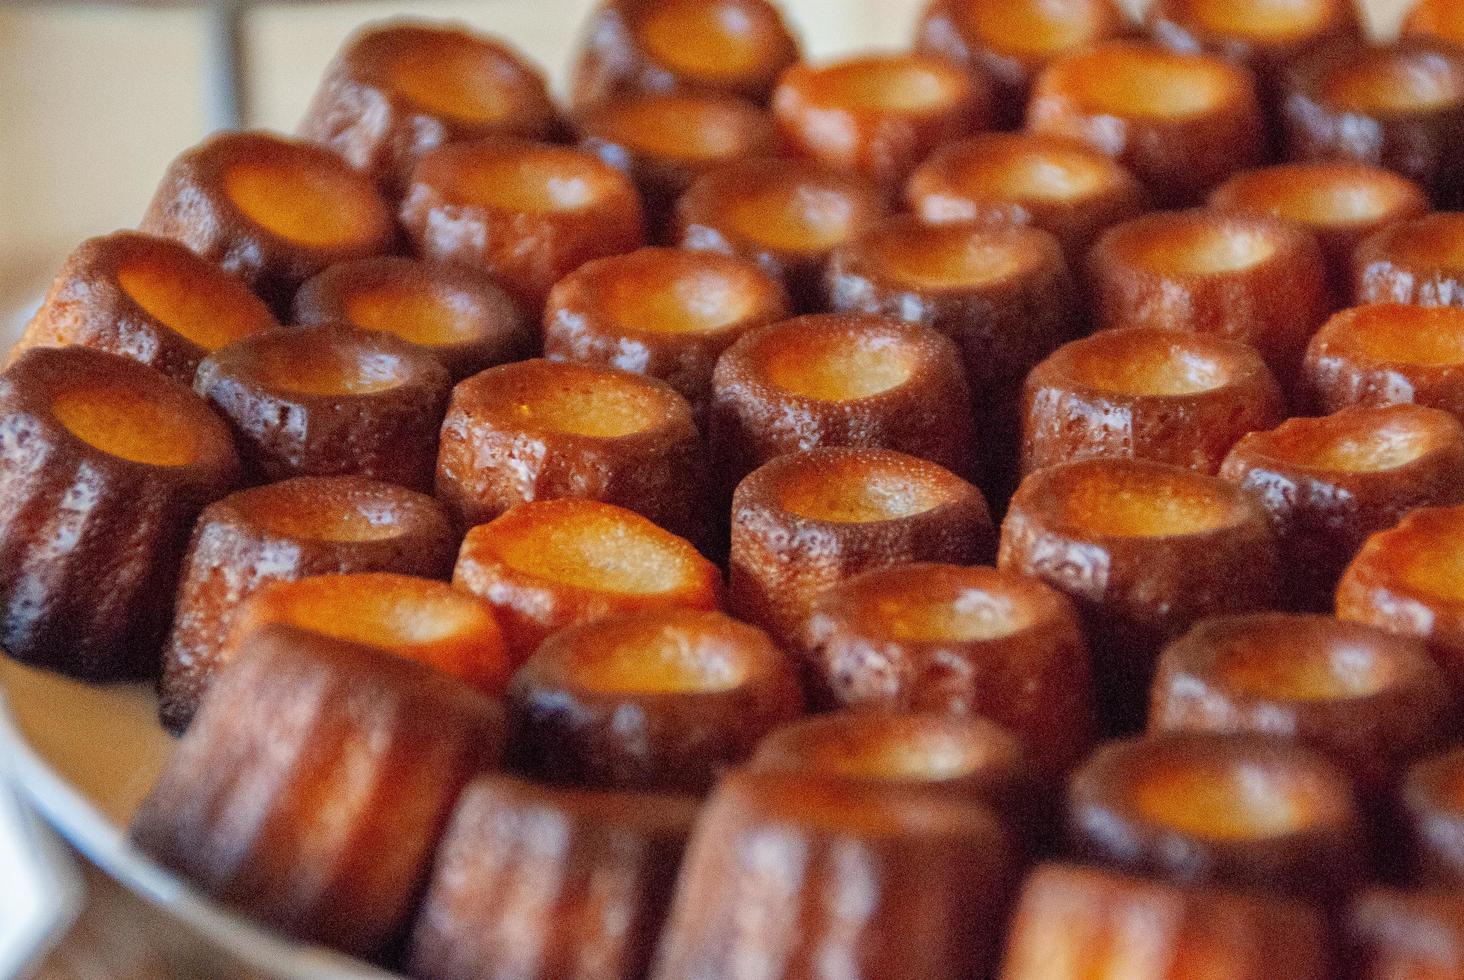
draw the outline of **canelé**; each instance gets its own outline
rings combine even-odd
[[[1440,212],[1397,223],[1377,232],[1360,243],[1354,251],[1352,269],[1352,302],[1356,304],[1396,303],[1430,307],[1440,306],[1464,307],[1464,212]],[[1464,133],[1464,119],[1459,127]]]
[[[1407,773],[1398,791],[1399,813],[1407,842],[1409,871],[1412,881],[1464,889],[1464,750],[1454,749],[1416,763]]]
[[[1275,99],[1271,84],[1277,72],[1286,64],[1311,49],[1337,38],[1351,38],[1357,35],[1356,14],[1349,0],[1162,0],[1158,0],[1146,12],[1145,25],[1151,38],[1168,48],[1185,52],[1205,51],[1231,60],[1251,70],[1261,83],[1266,102]]]
[[[1447,980],[1464,975],[1464,890],[1431,890],[1412,892],[1377,887],[1361,892],[1350,905],[1345,924],[1348,961],[1357,980]]]
[[[1352,405],[1418,404],[1446,411],[1464,422],[1464,308],[1379,304],[1345,310],[1335,314],[1309,342],[1303,380],[1306,396],[1314,409],[1330,413]]]
[[[1404,24],[1404,31],[1408,34],[1435,38],[1464,47],[1464,10],[1451,0],[1421,0],[1413,5]]]

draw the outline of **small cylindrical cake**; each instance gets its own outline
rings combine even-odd
[[[1295,899],[1181,886],[1075,864],[1044,864],[1030,874],[1022,890],[1007,938],[1002,980],[1088,980],[1099,977],[1132,980],[1178,980],[1206,976],[1228,980],[1329,980],[1333,977],[1327,921],[1319,911]]]
[[[521,662],[551,633],[615,613],[672,608],[715,610],[720,606],[722,583],[720,570],[700,555],[692,545],[634,512],[592,500],[563,499],[522,504],[486,525],[471,529],[463,543],[453,577],[455,585],[487,599],[495,608],[512,656]]]
[[[1340,311],[1311,339],[1306,356],[1303,382],[1308,401],[1321,412],[1334,412],[1351,405],[1418,404],[1446,411],[1464,422],[1464,308],[1377,304]]]
[[[753,261],[784,284],[796,309],[813,312],[823,308],[823,274],[829,255],[837,247],[858,237],[886,215],[889,205],[877,187],[857,174],[832,172],[805,161],[758,159],[721,166],[698,179],[676,204],[674,241],[686,248],[723,253]]]
[[[532,360],[492,368],[456,386],[442,429],[436,481],[437,495],[465,528],[481,524],[524,502],[571,497],[598,500],[635,510],[681,536],[700,538],[706,534],[704,452],[689,403],[667,385],[641,375],[585,364]]]
[[[226,426],[187,386],[125,357],[80,346],[31,349],[0,375],[0,639],[4,652],[19,660],[95,681],[130,679],[153,675],[172,611],[172,594],[193,521],[205,506],[229,492],[241,477],[241,466]]]
[[[982,807],[882,786],[810,779],[799,774],[743,771],[728,775],[705,808],[692,835],[652,977],[658,980],[733,976],[803,978],[826,976],[834,963],[845,975],[893,980],[956,980],[985,975],[994,964],[1011,869],[1011,850],[996,819]]]
[[[504,741],[504,719],[499,705],[460,682],[424,665],[376,650],[280,625],[255,633],[232,668],[224,673],[132,822],[132,837],[142,850],[202,891],[290,934],[362,956],[379,956],[405,925],[429,873],[433,851],[461,788],[476,774],[498,764]]]
[[[1148,685],[1161,647],[1203,618],[1221,613],[1258,611],[1275,605],[1279,572],[1274,539],[1264,510],[1237,488],[1219,479],[1165,464],[1137,460],[1101,459],[1052,466],[1026,477],[1013,498],[1002,527],[998,565],[1001,569],[1035,576],[1074,599],[1084,619],[1093,655],[1099,702],[1108,729],[1133,729],[1142,723]]]
[[[401,209],[401,222],[422,258],[472,267],[489,273],[516,299],[530,318],[535,320],[552,285],[588,260],[632,250],[645,243],[640,196],[625,173],[582,150],[509,138],[492,139],[444,146],[425,155],[413,172]]]
[[[240,281],[173,240],[127,231],[85,241],[67,260],[9,357],[10,363],[31,347],[85,346],[132,358],[189,385],[200,361],[215,349],[279,325],[267,306]]]
[[[1315,237],[1303,227],[1267,215],[1230,213],[1198,209],[1149,215],[1111,229],[1100,238],[1089,255],[1089,275],[1095,316],[1102,326],[1139,326],[1217,334],[1252,345],[1261,353],[1284,389],[1293,383],[1309,339],[1333,309],[1326,266]]]
[[[436,458],[437,435],[446,408],[451,381],[446,367],[423,349],[389,334],[361,331],[342,324],[323,324],[256,335],[213,353],[200,364],[193,387],[229,420],[247,466],[259,479],[276,480],[299,475],[362,475],[425,490],[431,487]]]
[[[1092,243],[1104,229],[1137,216],[1147,208],[1147,193],[1137,179],[1113,159],[1086,143],[1063,137],[1038,133],[986,133],[936,149],[912,175],[905,188],[905,202],[921,221],[932,224],[975,222],[986,224],[1025,224],[1056,235],[1070,264],[1079,266]]]
[[[1132,458],[1168,463],[1211,475],[1217,472],[1233,444],[1245,434],[1276,425],[1286,416],[1282,393],[1256,350],[1244,344],[1213,335],[1146,328],[1123,328],[1103,331],[1062,346],[1029,374],[1023,399],[1022,470],[1025,474],[1058,463],[1089,458]]]
[[[291,295],[300,284],[330,264],[390,252],[398,234],[391,210],[369,178],[323,147],[264,132],[245,131],[219,133],[181,155],[171,164],[153,198],[140,228],[145,232],[177,240],[208,261],[239,277],[279,312],[287,308]]]
[[[729,608],[737,616],[762,626],[787,648],[801,647],[802,631],[815,601],[830,587],[861,572],[917,561],[973,564],[990,558],[994,532],[986,504],[977,488],[934,463],[888,450],[827,447],[780,456],[756,470],[738,486],[732,502]]]
[[[1172,52],[1154,45],[1117,41],[1078,50],[1054,61],[1037,77],[1027,115],[1028,127],[1034,131],[1079,138],[1122,162],[1146,185],[1159,203],[1170,207],[1194,204],[1231,174],[1260,163],[1264,153],[1264,127],[1253,78],[1246,70],[1216,57]]]
[[[1324,757],[1293,742],[1250,735],[1178,732],[1109,743],[1095,752],[1071,780],[1068,791],[1067,820],[1070,850],[1077,858],[1186,885],[1212,885],[1325,899],[1344,896],[1365,870],[1366,848],[1353,790],[1347,777]]]
[[[392,334],[432,355],[446,367],[455,381],[490,367],[527,356],[538,347],[533,326],[525,320],[503,290],[485,275],[460,266],[436,265],[390,255],[334,265],[303,284],[292,300],[292,322],[303,325],[338,322],[361,329]]]
[[[1455,749],[1416,763],[1407,773],[1399,790],[1399,814],[1407,837],[1411,876],[1415,881],[1464,889],[1464,750]]]
[[[575,105],[582,106],[641,94],[690,91],[729,94],[765,103],[782,71],[798,60],[799,46],[775,5],[767,0],[601,0],[583,31],[584,40],[572,73],[572,91]]]
[[[805,669],[815,699],[823,704],[882,711],[917,711],[986,716],[1023,738],[1039,766],[1064,770],[1085,753],[1094,734],[1094,706],[1089,655],[1076,611],[1066,597],[1035,579],[982,567],[917,563],[868,572],[831,587],[817,599],[803,631]]]
[[[613,616],[566,628],[545,641],[514,676],[508,697],[513,757],[521,770],[545,781],[587,787],[688,792],[708,791],[722,771],[748,758],[763,735],[802,713],[803,699],[794,663],[760,630],[713,611],[666,609]]]
[[[1447,980],[1464,974],[1464,889],[1444,889],[1413,892],[1375,887],[1361,892],[1350,905],[1345,928],[1351,975],[1362,980]]]
[[[546,358],[618,368],[666,381],[689,401],[699,422],[703,424],[711,397],[713,369],[722,352],[748,330],[787,318],[789,301],[780,282],[748,261],[714,253],[664,248],[649,248],[588,263],[556,285],[549,297],[544,316],[544,351]]]
[[[1269,514],[1276,534],[1281,565],[1286,572],[1289,604],[1302,609],[1329,610],[1340,574],[1372,534],[1390,528],[1415,508],[1464,503],[1464,430],[1456,418],[1439,410],[1412,405],[1352,407],[1321,418],[1295,418],[1272,430],[1255,432],[1239,440],[1226,459],[1220,475],[1251,495]]]
[[[327,70],[299,129],[302,135],[332,149],[356,167],[373,175],[388,192],[400,194],[420,156],[441,145],[500,134],[543,140],[558,134],[558,113],[541,73],[505,42],[452,24],[407,20],[390,20],[369,25],[350,38]]]
[[[399,486],[358,477],[301,477],[234,493],[208,506],[198,518],[180,576],[171,634],[164,649],[159,692],[163,725],[175,733],[186,727],[220,665],[221,652],[242,604],[265,583],[335,573],[380,571],[445,579],[450,575],[458,539],[446,512],[434,499]]]
[[[836,170],[861,172],[886,189],[896,190],[909,174],[935,147],[983,129],[992,121],[991,94],[984,81],[940,57],[906,52],[867,54],[819,65],[803,63],[792,67],[781,77],[772,99],[772,109],[783,143],[792,151]]]
[[[1464,307],[1464,212],[1441,212],[1399,222],[1375,233],[1360,243],[1354,251],[1352,270],[1352,301],[1356,304],[1395,303],[1431,307]],[[1459,127],[1464,133],[1464,118]]]
[[[504,776],[487,775],[474,780],[462,794],[437,850],[433,871],[413,925],[406,963],[412,975],[437,980],[480,980],[485,977],[592,977],[596,980],[642,980],[675,885],[682,850],[696,815],[696,803],[688,797],[542,787]]]
[[[1336,38],[1351,38],[1357,35],[1356,13],[1348,0],[1160,0],[1146,12],[1145,25],[1149,34],[1156,42],[1176,51],[1212,53],[1243,65],[1255,73],[1267,95],[1276,74],[1284,65],[1309,50]]]
[[[1446,743],[1453,719],[1453,699],[1447,679],[1420,641],[1324,616],[1270,613],[1212,618],[1202,622],[1164,650],[1153,686],[1150,731],[1203,731],[1258,734],[1297,741],[1325,755],[1356,780],[1359,790],[1378,801],[1412,761]]]
[[[1464,46],[1464,8],[1459,7],[1453,0],[1421,0],[1413,5],[1404,25],[1404,32],[1409,35],[1435,38],[1459,46]]]

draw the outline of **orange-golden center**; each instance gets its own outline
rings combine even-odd
[[[867,618],[878,624],[885,635],[896,640],[919,643],[958,643],[996,640],[1018,633],[1032,623],[1032,610],[1014,598],[978,588],[961,588],[953,592],[934,590],[919,593],[913,590],[869,598]]]
[[[969,2],[961,5],[961,15],[968,29],[994,50],[1020,56],[1039,58],[1076,48],[1105,36],[1110,26],[1110,16],[1104,9],[1105,0],[1073,0],[1055,3],[1050,0],[989,0],[989,2]]]
[[[791,252],[823,252],[842,244],[855,233],[857,221],[856,204],[847,194],[835,189],[802,183],[786,183],[775,180],[762,185],[734,190],[725,207],[724,215],[728,226],[740,236],[766,247]]]
[[[901,227],[879,236],[868,246],[892,276],[904,282],[932,289],[977,288],[1011,279],[1032,266],[1037,256],[1018,239],[957,226]]]
[[[391,82],[396,91],[427,111],[470,123],[482,124],[500,121],[514,115],[521,87],[513,68],[496,52],[467,40],[444,38],[429,40],[418,36],[395,52],[388,69]]]
[[[1415,420],[1397,417],[1384,419],[1369,414],[1294,420],[1269,440],[1270,453],[1303,466],[1334,472],[1380,472],[1407,466],[1440,446],[1441,433]]]
[[[1216,841],[1239,841],[1283,836],[1303,829],[1313,822],[1320,805],[1320,789],[1303,776],[1285,773],[1274,767],[1240,761],[1188,764],[1179,760],[1164,760],[1155,763],[1137,777],[1131,788],[1133,807],[1149,821],[1183,832]]]
[[[713,99],[672,95],[641,98],[607,108],[601,127],[606,137],[637,152],[660,158],[701,163],[737,157],[747,150],[755,138],[756,118],[743,109]]]
[[[451,641],[462,641],[489,634],[496,640],[496,626],[490,606],[442,583],[393,576],[331,575],[274,586],[256,600],[253,617],[257,623],[285,623],[347,641],[408,653]]]
[[[1013,200],[1058,203],[1076,201],[1102,193],[1118,183],[1118,171],[1110,160],[1078,148],[1014,146],[984,153],[972,160],[964,172],[962,183],[978,194]]]
[[[1335,0],[1188,0],[1188,21],[1216,32],[1234,37],[1281,41],[1309,36],[1326,29],[1333,20],[1336,6]]]
[[[424,346],[450,345],[473,339],[478,333],[478,306],[468,297],[425,284],[388,283],[356,289],[345,300],[345,315],[352,324],[362,329],[392,334],[412,343]]]
[[[1195,348],[1196,341],[1189,337],[1148,334],[1132,335],[1100,333],[1091,340],[1072,349],[1066,368],[1078,383],[1110,393],[1137,396],[1177,396],[1198,394],[1223,387],[1231,380],[1231,372],[1221,359]]]
[[[966,777],[992,760],[991,747],[963,732],[917,719],[896,716],[875,721],[871,718],[862,729],[838,733],[833,737],[815,742],[806,742],[800,747],[808,767],[821,773],[857,779],[897,782],[936,782]]]
[[[1397,531],[1386,541],[1390,551],[1384,553],[1383,560],[1387,576],[1393,578],[1403,590],[1422,596],[1439,599],[1449,604],[1464,603],[1464,509],[1455,508],[1447,515],[1435,515],[1427,524],[1412,527],[1408,532]]]
[[[597,692],[615,694],[677,694],[714,693],[733,689],[747,679],[750,667],[729,642],[708,635],[699,626],[671,621],[652,621],[640,626],[630,634],[607,637],[605,643],[578,651],[572,667],[574,679],[578,685]]]
[[[576,588],[611,593],[650,595],[672,592],[686,585],[692,568],[689,546],[656,527],[586,508],[567,512],[526,532],[517,532],[500,537],[498,547],[503,560],[511,567],[527,575]]]
[[[1222,275],[1243,272],[1263,263],[1275,255],[1278,246],[1274,236],[1263,229],[1210,221],[1200,214],[1190,219],[1138,226],[1124,241],[1133,261],[1162,275]]]
[[[1142,538],[1157,538],[1207,533],[1231,526],[1237,519],[1236,502],[1199,477],[1181,473],[1163,473],[1145,470],[1127,473],[1091,467],[1068,472],[1076,476],[1078,482],[1061,488],[1058,502],[1066,523],[1098,536]]]
[[[259,372],[266,384],[277,389],[301,395],[342,396],[375,394],[398,387],[405,381],[406,367],[396,355],[357,348],[342,344],[318,343],[304,344],[298,343],[269,345],[260,351]]]
[[[780,503],[790,513],[809,520],[844,524],[871,523],[902,519],[915,516],[940,506],[947,498],[940,488],[911,474],[883,469],[876,466],[856,463],[797,471],[780,493]]]
[[[1405,262],[1420,266],[1455,270],[1464,269],[1464,214],[1446,212],[1431,215],[1402,225],[1388,239],[1392,252]]]
[[[471,202],[494,210],[532,214],[548,214],[570,212],[591,208],[616,192],[622,180],[619,174],[588,155],[567,148],[538,146],[512,151],[484,155],[470,163],[462,175],[460,190]]]
[[[1113,45],[1097,48],[1071,66],[1068,91],[1089,111],[1113,116],[1158,119],[1186,118],[1201,115],[1224,106],[1244,81],[1236,77],[1237,70],[1223,63],[1197,56],[1184,55],[1138,45]]]
[[[780,25],[774,22],[772,13],[756,5],[732,0],[673,0],[651,5],[636,27],[639,39],[654,59],[679,73],[711,80],[734,80],[762,76],[774,68],[778,55]]]
[[[358,497],[335,497],[318,493],[306,494],[280,492],[274,494],[243,497],[248,515],[272,535],[293,539],[347,543],[381,541],[399,537],[403,532],[401,508],[387,500]]]
[[[1452,61],[1441,56],[1424,53],[1391,53],[1386,49],[1377,49],[1371,56],[1342,65],[1325,82],[1325,96],[1335,105],[1346,112],[1379,113],[1429,111],[1455,105],[1464,99],[1464,72]]]
[[[733,270],[714,268],[696,268],[684,262],[668,260],[632,275],[616,278],[606,284],[597,299],[616,323],[634,330],[665,334],[712,333],[744,321],[759,312],[766,301],[750,276]]]
[[[669,398],[662,392],[633,378],[564,366],[561,370],[541,373],[538,384],[519,384],[503,392],[504,399],[499,408],[511,423],[532,430],[545,430],[592,438],[619,438],[651,430],[662,424],[667,416]]]
[[[937,60],[916,56],[873,56],[843,62],[814,71],[810,77],[810,93],[816,103],[887,113],[920,113],[952,108],[964,100],[969,85],[955,68]]]
[[[767,383],[799,397],[828,402],[851,401],[876,396],[907,383],[917,370],[917,357],[907,344],[897,337],[861,334],[852,330],[819,332],[809,331],[783,336],[772,335],[764,345],[761,368]]]
[[[52,416],[70,433],[96,449],[127,461],[158,467],[172,467],[190,464],[197,459],[204,436],[198,420],[186,416],[176,405],[121,384],[101,383],[89,384],[83,382],[57,392],[51,403]]]
[[[1336,336],[1339,341],[1348,346],[1355,345],[1369,356],[1382,361],[1422,367],[1446,367],[1464,364],[1464,310],[1450,307],[1419,307],[1389,304],[1359,308],[1349,315],[1347,331]]]
[[[1342,228],[1376,222],[1397,211],[1407,199],[1407,186],[1401,179],[1364,169],[1354,169],[1325,164],[1295,164],[1253,173],[1239,185],[1231,200],[1235,203],[1309,225]]]
[[[168,251],[144,256],[133,256],[119,265],[115,274],[119,287],[152,318],[206,350],[211,351],[266,329],[271,324],[267,312],[244,286],[199,263],[180,261]]]
[[[1384,690],[1395,677],[1395,662],[1363,645],[1325,641],[1310,643],[1279,632],[1275,634],[1235,640],[1229,643],[1218,658],[1218,675],[1224,685],[1245,694],[1261,698],[1309,702],[1324,702],[1366,697]]]
[[[305,161],[263,162],[236,161],[224,173],[224,189],[231,202],[245,217],[277,236],[306,246],[329,247],[356,243],[377,233],[379,205],[365,179],[343,171],[326,169]]]

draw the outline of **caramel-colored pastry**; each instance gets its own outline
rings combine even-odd
[[[691,91],[733,95],[765,103],[782,71],[798,60],[799,47],[776,6],[766,0],[602,0],[583,29],[584,40],[573,71],[572,90],[575,104],[581,107],[609,100],[642,94]]]
[[[816,600],[827,589],[859,573],[917,561],[975,564],[990,557],[994,531],[986,504],[977,488],[934,463],[889,450],[826,447],[777,457],[753,472],[737,487],[732,504],[729,609],[740,618],[759,625],[790,650],[801,646],[803,628]]]
[[[1435,38],[1459,46],[1464,46],[1464,8],[1459,7],[1453,0],[1421,0],[1413,5],[1404,25],[1404,31],[1408,34]]]
[[[1087,751],[1095,730],[1090,658],[1076,611],[1065,596],[1034,579],[989,568],[917,563],[868,572],[835,585],[818,597],[803,631],[805,667],[815,698],[824,704],[883,711],[981,715],[1001,724],[1024,740],[1040,766],[1065,770]]]
[[[401,19],[369,24],[350,38],[327,70],[299,129],[302,135],[333,150],[357,168],[372,174],[389,193],[401,194],[419,158],[440,145],[502,135],[548,140],[559,132],[558,113],[541,72],[506,42],[451,24]]]
[[[550,294],[544,316],[544,353],[549,359],[613,367],[663,380],[690,401],[699,424],[703,424],[712,393],[712,372],[721,353],[748,330],[789,317],[789,300],[780,282],[750,262],[716,253],[664,248],[648,248],[587,263],[556,285]]]
[[[264,584],[333,573],[378,571],[445,579],[451,572],[458,538],[444,509],[434,499],[396,485],[355,477],[301,477],[237,492],[208,506],[199,517],[181,572],[171,633],[164,649],[159,691],[163,726],[176,733],[186,727],[221,664],[222,651],[241,605]]]
[[[1257,75],[1269,103],[1274,98],[1272,82],[1283,66],[1309,50],[1334,39],[1351,39],[1358,35],[1355,11],[1349,0],[1163,0],[1158,0],[1146,13],[1145,22],[1149,35],[1157,42],[1175,51],[1211,53],[1243,65]]]
[[[1195,204],[1233,173],[1257,165],[1264,156],[1264,126],[1253,78],[1245,69],[1213,56],[1177,53],[1144,43],[1116,41],[1084,48],[1054,60],[1037,78],[1026,118],[1032,131],[1073,137],[1090,144],[1120,161],[1147,186],[1159,203],[1171,207]]]
[[[204,259],[238,276],[277,311],[284,311],[297,286],[331,264],[389,252],[397,240],[392,211],[369,178],[323,147],[261,131],[221,132],[182,154],[170,165],[144,216],[141,231],[179,241]]]
[[[1361,980],[1451,980],[1464,975],[1464,890],[1442,890],[1410,892],[1374,887],[1363,892],[1352,902],[1345,926],[1351,975]]]
[[[292,301],[293,323],[306,324],[341,322],[363,330],[390,333],[432,355],[446,367],[455,382],[490,367],[529,356],[538,346],[533,327],[520,313],[504,291],[482,273],[460,266],[438,265],[390,255],[334,265],[304,283]]]
[[[666,384],[643,376],[585,364],[530,360],[486,370],[456,386],[442,430],[436,482],[437,495],[465,528],[491,520],[519,503],[570,497],[597,500],[634,510],[677,534],[698,539],[706,535],[704,453],[689,403]]]
[[[1279,424],[1286,415],[1282,393],[1254,348],[1219,336],[1148,328],[1123,328],[1103,331],[1062,346],[1029,374],[1023,399],[1022,473],[1064,462],[1092,458],[1146,459],[1210,474],[1216,473],[1232,445],[1245,434]]]
[[[1464,430],[1456,418],[1439,410],[1412,405],[1378,407],[1350,407],[1323,418],[1295,418],[1272,430],[1252,433],[1238,442],[1223,465],[1220,475],[1248,492],[1271,516],[1293,607],[1330,610],[1337,580],[1370,535],[1393,527],[1406,514],[1419,507],[1464,503]]]
[[[687,609],[662,609],[602,618],[562,630],[546,640],[513,677],[508,700],[515,762],[524,771],[544,781],[587,787],[685,792],[708,791],[722,771],[747,759],[763,735],[802,713],[803,699],[794,663],[758,629],[716,612]]]
[[[1464,308],[1379,304],[1340,311],[1314,336],[1308,347],[1303,378],[1309,400],[1321,412],[1334,412],[1353,404],[1374,405],[1413,403],[1443,410],[1464,422]]]
[[[290,934],[364,956],[379,955],[404,926],[429,872],[433,851],[461,788],[477,773],[497,764],[505,736],[500,706],[464,684],[421,664],[377,650],[278,625],[254,634],[229,670],[224,672],[132,823],[137,846],[208,894]]]
[[[1250,735],[1177,732],[1109,743],[1093,754],[1069,783],[1067,815],[1070,850],[1077,858],[1186,885],[1214,885],[1322,899],[1344,896],[1365,870],[1366,850],[1354,795],[1348,779],[1325,758],[1295,743]]]
[[[205,506],[229,492],[241,477],[241,466],[226,426],[183,384],[128,358],[83,347],[31,349],[0,375],[0,638],[0,647],[17,659],[87,679],[116,681],[154,674],[172,610],[172,596],[192,521]]]
[[[1396,223],[1368,237],[1354,251],[1352,270],[1352,301],[1356,304],[1395,303],[1431,307],[1441,306],[1464,307],[1464,213],[1442,212]],[[1464,100],[1461,100],[1460,132],[1464,132]]]
[[[716,610],[720,604],[722,585],[720,570],[701,556],[689,542],[666,531],[636,513],[608,504],[578,498],[524,503],[491,522],[470,530],[462,546],[454,574],[454,585],[485,598],[494,606],[512,655],[521,662],[547,637],[558,630],[618,613],[677,608]]]
[[[1161,647],[1200,620],[1221,613],[1258,611],[1276,605],[1279,573],[1275,543],[1264,509],[1237,488],[1219,479],[1169,465],[1139,460],[1099,459],[1052,466],[1026,477],[1014,496],[1002,526],[998,564],[1001,569],[1035,576],[1072,598],[1083,617],[1093,655],[1099,705],[1108,729],[1126,730],[1141,725],[1146,691]]]
[[[897,787],[810,780],[796,774],[741,771],[727,776],[704,810],[694,830],[652,978],[656,980],[740,976],[809,980],[827,976],[832,963],[848,975],[893,980],[958,980],[983,975],[994,963],[1011,866],[1010,849],[996,820],[982,807],[900,791]]]
[[[1191,980],[1202,977],[1218,980],[1332,980],[1326,917],[1304,903],[1281,897],[1185,887],[1081,865],[1052,863],[1040,866],[1026,879],[1007,938],[1002,980]]]
[[[1399,790],[1399,814],[1407,840],[1412,877],[1417,881],[1464,889],[1464,750],[1455,749],[1419,762],[1409,770]]]
[[[399,216],[419,255],[426,259],[469,266],[489,273],[519,302],[530,319],[536,319],[553,284],[589,260],[633,250],[644,243],[643,215],[638,192],[624,172],[579,149],[507,138],[494,138],[441,147],[424,155],[413,172]]]
[[[598,980],[642,980],[674,888],[681,853],[696,814],[695,801],[685,797],[543,787],[502,776],[488,775],[475,779],[462,794],[439,846],[432,876],[413,925],[407,962],[411,975],[436,980],[480,980],[485,977],[549,978],[582,977]]]
[[[7,360],[11,364],[29,348],[79,345],[129,357],[185,383],[191,383],[199,362],[215,349],[279,325],[267,306],[241,282],[173,240],[122,230],[111,235],[87,240],[68,259]]]

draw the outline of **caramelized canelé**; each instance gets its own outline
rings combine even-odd
[[[277,311],[286,310],[291,295],[301,283],[331,264],[389,252],[397,239],[392,212],[370,179],[326,148],[265,132],[243,131],[220,133],[182,154],[170,165],[144,216],[141,231],[177,240],[208,261],[239,277]]]
[[[193,387],[230,422],[247,467],[257,479],[276,480],[299,475],[362,475],[422,490],[431,488],[438,433],[451,387],[448,371],[437,359],[417,346],[385,333],[360,331],[342,324],[322,324],[256,335],[213,353],[200,364]]]
[[[1274,430],[1254,432],[1239,441],[1226,459],[1220,475],[1249,493],[1270,515],[1289,589],[1288,603],[1299,609],[1330,610],[1338,578],[1370,535],[1392,527],[1406,514],[1419,507],[1464,503],[1464,430],[1456,418],[1439,410],[1412,405],[1378,407],[1352,407],[1322,418],[1292,418]]]
[[[20,660],[96,681],[128,679],[153,674],[172,610],[173,591],[193,520],[206,505],[227,494],[241,477],[241,466],[226,426],[187,386],[128,358],[84,347],[31,349],[0,375],[0,642],[6,653]]]
[[[1454,749],[1417,763],[1406,774],[1398,793],[1399,812],[1407,840],[1410,878],[1414,881],[1464,890],[1464,750]]]
[[[240,908],[289,934],[363,956],[379,956],[405,926],[429,872],[432,853],[461,788],[477,773],[499,763],[505,726],[499,705],[460,682],[421,664],[377,650],[278,625],[254,634],[212,692],[133,821],[132,836],[141,849],[209,895]]]
[[[1085,753],[1094,733],[1094,708],[1089,656],[1076,611],[1066,597],[1033,578],[983,567],[917,563],[868,572],[834,585],[817,598],[803,631],[803,662],[813,696],[819,703],[877,712],[937,712],[953,716],[978,715],[999,723],[1023,739],[1037,764],[1052,770],[1066,769]]]
[[[1464,7],[1460,7],[1454,0],[1420,0],[1412,8],[1404,24],[1404,32],[1409,35],[1435,38],[1459,46],[1464,46]]]
[[[1146,185],[1159,203],[1170,207],[1194,204],[1232,173],[1259,164],[1264,152],[1264,128],[1253,77],[1243,68],[1211,56],[1179,53],[1143,43],[1117,41],[1078,50],[1054,61],[1037,77],[1026,120],[1033,131],[1073,137],[1088,143],[1123,163]]]
[[[1357,36],[1356,13],[1348,0],[1157,0],[1146,12],[1145,25],[1150,36],[1160,44],[1177,51],[1210,53],[1244,65],[1256,75],[1269,102],[1274,96],[1271,91],[1277,72],[1301,54],[1332,39]]]
[[[9,363],[33,347],[85,346],[132,358],[187,384],[192,382],[198,363],[215,349],[279,325],[267,306],[240,281],[175,241],[128,230],[85,241],[69,258],[53,282],[44,301],[9,356]]]
[[[480,980],[484,977],[583,977],[598,980],[642,980],[674,888],[680,856],[696,814],[696,803],[687,797],[564,789],[535,785],[505,776],[484,775],[471,782],[460,798],[436,851],[432,874],[414,921],[406,961],[411,975],[439,980]]]
[[[800,645],[802,631],[816,598],[830,587],[861,572],[917,561],[973,564],[990,558],[994,531],[984,499],[975,487],[934,463],[888,450],[828,447],[778,456],[752,473],[737,487],[732,504],[729,607],[735,615],[766,628],[776,641],[793,650]]]
[[[522,662],[547,636],[561,629],[616,613],[675,608],[714,610],[720,606],[722,586],[720,570],[701,556],[689,542],[666,531],[636,513],[611,505],[578,498],[521,504],[495,520],[470,530],[462,546],[454,574],[454,585],[486,598],[495,608],[512,656]]]
[[[1316,410],[1334,412],[1351,405],[1418,404],[1446,411],[1464,422],[1464,308],[1379,304],[1340,311],[1312,338],[1306,355],[1304,381],[1307,396]]]
[[[706,792],[724,769],[744,761],[766,733],[802,713],[803,701],[795,666],[761,630],[712,611],[665,609],[607,617],[567,628],[550,637],[515,674],[509,694],[512,756],[519,769],[547,782],[586,787],[687,792]]]
[[[1261,357],[1250,346],[1213,335],[1146,328],[1124,328],[1102,331],[1063,346],[1035,368],[1027,378],[1023,400],[1021,471],[1026,474],[1050,465],[1089,458],[1136,458],[1171,464],[1209,474],[1216,473],[1232,445],[1248,433],[1278,424],[1285,416],[1283,395]]]
[[[1353,976],[1361,980],[1442,980],[1464,976],[1464,890],[1431,890],[1412,892],[1374,887],[1359,894],[1350,907],[1345,925],[1347,946]]]
[[[299,129],[302,135],[333,150],[357,168],[373,175],[390,194],[401,194],[419,157],[438,146],[500,134],[545,140],[558,134],[558,114],[542,74],[506,43],[458,25],[396,19],[368,26],[349,39],[327,70]]]
[[[171,633],[164,650],[159,690],[163,725],[175,733],[186,727],[221,664],[222,652],[242,604],[265,583],[336,573],[380,571],[445,579],[451,571],[458,539],[445,511],[434,499],[396,485],[355,477],[301,477],[240,491],[208,506],[199,517],[181,572]]]
[[[1360,243],[1354,252],[1352,267],[1352,300],[1355,304],[1396,303],[1428,307],[1464,307],[1464,212],[1442,212],[1396,223],[1377,232]],[[1459,127],[1464,133],[1464,119]]]

